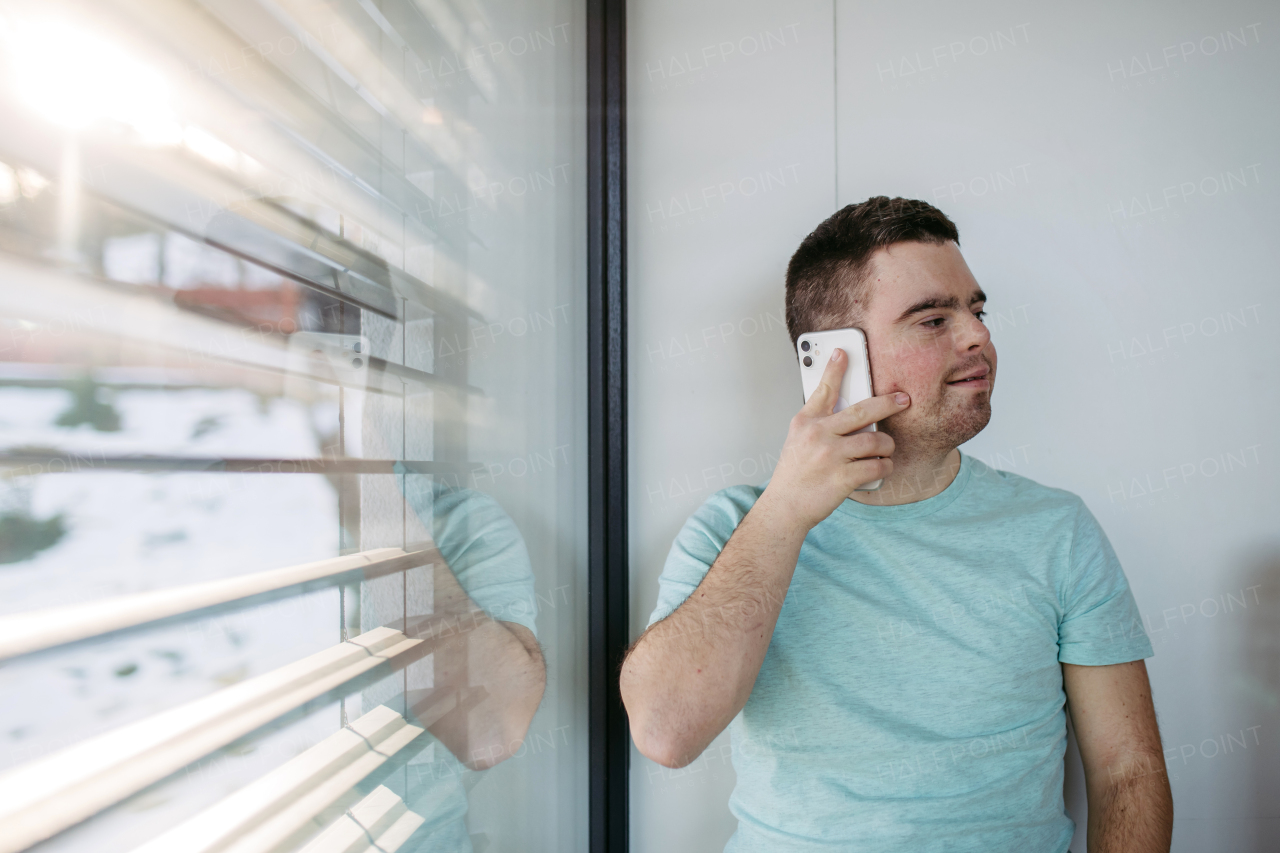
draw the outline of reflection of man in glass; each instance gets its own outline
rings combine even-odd
[[[486,770],[518,752],[546,687],[544,661],[535,636],[536,607],[533,575],[523,538],[505,511],[490,496],[468,489],[450,489],[432,477],[408,474],[397,464],[409,505],[429,528],[441,557],[432,568],[432,613],[410,617],[404,633],[422,639],[431,647],[433,675],[431,688],[410,689],[407,698],[409,718],[427,727],[435,741],[422,754],[426,762],[410,765],[409,807],[427,820],[415,837],[424,840],[424,849],[462,853],[473,850],[465,823],[467,800],[464,770]]]
[[[1170,849],[1172,801],[1143,658],[1153,653],[1122,570],[1097,521],[1076,495],[990,468],[957,449],[988,425],[997,356],[983,318],[986,298],[959,251],[955,224],[926,202],[877,197],[837,212],[804,240],[787,267],[786,305],[791,340],[806,332],[855,327],[865,331],[876,397],[832,413],[848,355],[833,353],[819,388],[792,421],[773,477],[762,487],[729,487],[710,497],[680,531],[662,574],[657,609],[624,663],[621,684],[635,743],[643,754],[671,768],[689,764],[729,725],[738,782],[729,806],[739,822],[730,851],[984,851],[1064,853],[1075,829],[1062,804],[1067,708],[1073,721],[1086,776],[1090,852],[1153,853]],[[1078,369],[1078,359],[1064,358],[1062,370]],[[856,490],[883,477],[878,491]],[[875,422],[880,432],[856,433]]]

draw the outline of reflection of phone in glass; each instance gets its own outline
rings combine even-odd
[[[800,360],[803,395],[806,404],[818,386],[832,353],[838,348],[843,350],[849,358],[833,413],[837,412],[853,404],[873,396],[870,368],[865,336],[860,329],[850,328],[801,334],[797,341],[797,353]],[[878,489],[883,481],[875,480],[857,488],[868,491]],[[876,431],[876,424],[872,423],[856,432]]]
[[[292,380],[300,387],[310,391],[314,379],[333,382],[349,388],[364,388],[368,386],[369,362],[369,340],[361,335],[298,331],[289,336],[286,363],[287,381]]]

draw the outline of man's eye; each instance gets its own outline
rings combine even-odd
[[[932,328],[936,328],[941,326],[945,322],[945,318],[938,317],[925,321],[922,325]]]
[[[980,310],[975,312],[974,316],[982,322],[985,322],[984,318],[986,317],[988,312],[984,310]]]

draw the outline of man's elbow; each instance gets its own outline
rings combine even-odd
[[[665,767],[676,769],[686,766],[698,757],[705,745],[699,746],[676,726],[672,725],[671,715],[665,712],[671,705],[671,694],[655,695],[652,679],[645,677],[645,672],[641,667],[643,661],[637,661],[630,654],[622,666],[619,676],[620,694],[628,715],[632,740],[639,752],[645,757]]]
[[[647,709],[633,702],[625,702],[628,712],[632,739],[638,751],[645,757],[667,768],[676,769],[686,766],[696,759],[702,749],[696,747],[669,726],[654,719]]]
[[[481,745],[472,750],[468,760],[462,762],[469,770],[478,771],[489,769],[510,758],[519,756],[522,752],[533,718],[542,698],[542,690],[540,686],[535,693],[531,692],[524,697],[522,702],[512,707],[502,720],[502,725],[489,742]]]
[[[540,656],[523,673],[520,690],[509,702],[501,717],[499,726],[489,742],[473,750],[468,761],[463,762],[468,769],[475,770],[488,769],[510,758],[520,754],[532,723],[545,692],[545,669]]]
[[[513,752],[518,750],[523,743],[545,693],[546,679],[545,666],[540,655],[535,658],[525,676],[523,687],[518,699],[513,705],[511,712],[506,715],[506,730],[504,738],[507,744],[514,746]]]
[[[633,727],[632,737],[640,753],[652,761],[670,769],[678,769],[686,766],[696,759],[698,754],[689,749],[677,740],[672,738],[652,735],[637,737],[637,733]]]

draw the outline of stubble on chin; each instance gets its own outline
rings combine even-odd
[[[991,413],[990,391],[984,391],[973,395],[973,399],[966,401],[953,415],[948,425],[950,434],[948,440],[949,446],[960,446],[980,433],[990,423]]]
[[[989,423],[991,416],[990,391],[977,392],[949,392],[944,388],[939,397],[934,399],[928,407],[921,410],[917,418],[904,422],[899,419],[890,419],[883,427],[894,439],[898,448],[895,452],[895,458],[902,456],[928,456],[960,446],[980,433]],[[968,399],[953,399],[961,393]]]

